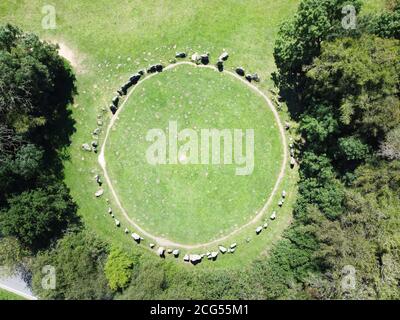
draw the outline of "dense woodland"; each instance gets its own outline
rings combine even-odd
[[[342,0],[302,0],[295,17],[281,26],[274,53],[278,71],[273,77],[297,127],[291,129],[296,138],[300,171],[299,192],[294,211],[294,221],[268,257],[261,258],[239,272],[211,271],[188,272],[174,264],[127,252],[104,242],[80,223],[76,205],[63,181],[62,163],[75,124],[67,108],[76,92],[74,75],[68,63],[57,55],[56,48],[10,25],[0,27],[0,264],[15,267],[32,276],[32,285],[35,292],[43,298],[54,299],[274,299],[400,299],[400,25],[400,0],[388,0],[386,12],[359,16],[356,29],[343,29],[341,8],[350,1]],[[57,286],[55,290],[43,290],[40,285],[42,266],[47,264],[57,267]],[[351,265],[357,273],[355,289],[345,290],[341,284]],[[352,1],[360,13],[362,2]]]

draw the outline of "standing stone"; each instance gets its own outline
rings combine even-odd
[[[219,60],[216,65],[219,72],[223,72],[224,70],[224,68],[223,61]]]
[[[199,54],[198,53],[194,53],[191,57],[192,62],[193,62],[197,64],[199,64],[201,60],[201,58]]]
[[[99,189],[95,194],[95,195],[98,199],[100,197],[104,194],[104,190],[103,189]]]
[[[184,52],[178,52],[180,53],[176,53],[175,58],[186,58],[187,56],[188,55]]]
[[[291,168],[293,169],[296,163],[296,161],[294,157],[291,157],[290,164]]]
[[[112,104],[116,107],[118,107],[120,97],[119,99],[119,96],[115,96],[112,101]]]
[[[178,249],[175,249],[175,251],[174,249],[172,253],[176,258],[179,257],[180,251]]]
[[[255,74],[251,75],[252,80],[256,82],[260,82],[260,79],[257,73],[253,73]]]
[[[115,115],[118,109],[116,106],[112,105],[110,105],[110,111],[111,111],[113,115]]]
[[[219,252],[216,251],[212,252],[210,256],[212,260],[214,260],[218,257],[218,253]]]
[[[96,175],[94,178],[97,184],[100,186],[102,185],[102,183],[101,179],[99,175]]]
[[[193,264],[197,264],[201,262],[202,261],[202,257],[200,255],[194,254],[192,255],[190,255],[190,262]]]
[[[141,77],[142,76],[138,73],[133,75],[130,77],[130,82],[134,85],[136,85],[140,79]]]
[[[149,74],[158,72],[157,71],[157,69],[156,65],[154,65],[150,66],[147,70],[148,75]]]
[[[238,75],[243,77],[244,75],[245,77],[245,72],[244,68],[240,67],[237,67],[236,70],[235,70]]]
[[[164,67],[162,64],[156,64],[155,66],[156,72],[160,72],[159,73],[163,71]]]
[[[277,216],[276,213],[276,211],[274,211],[271,216],[270,218],[271,220],[275,220]]]
[[[226,52],[224,52],[220,55],[219,60],[223,61],[227,61],[229,57],[229,54]]]
[[[160,257],[164,257],[165,255],[165,249],[164,247],[160,247],[157,251],[157,253]]]
[[[91,146],[89,144],[85,143],[82,145],[82,148],[84,151],[91,152],[92,150]]]
[[[223,246],[219,246],[219,249],[222,254],[225,254],[227,251],[227,249]]]
[[[206,54],[202,54],[200,57],[201,63],[205,65],[208,65],[210,61],[209,60],[209,55],[208,53]]]
[[[140,243],[141,239],[141,238],[138,234],[134,233],[132,233],[131,236],[134,240],[135,241],[138,243]]]
[[[260,226],[256,228],[256,234],[259,235],[262,231],[262,227]]]

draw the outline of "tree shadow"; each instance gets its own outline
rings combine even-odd
[[[271,76],[272,81],[273,81],[276,88],[278,88],[279,102],[285,102],[287,106],[288,110],[290,116],[292,120],[298,121],[300,116],[303,111],[303,104],[300,98],[300,94],[290,86],[286,86],[282,85],[281,81],[277,73],[273,73]]]
[[[33,142],[41,146],[45,150],[44,159],[44,166],[60,179],[64,179],[63,170],[63,161],[70,159],[68,148],[71,144],[71,137],[76,131],[76,122],[72,116],[71,106],[74,104],[74,98],[78,93],[76,85],[76,78],[69,63],[64,60],[64,65],[59,67],[55,72],[55,81],[54,90],[47,100],[48,106],[44,111],[44,115],[47,120],[46,125],[35,127],[30,134]]]

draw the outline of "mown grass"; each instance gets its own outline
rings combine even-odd
[[[166,71],[139,85],[136,91],[129,99],[113,128],[107,146],[106,157],[109,175],[124,207],[135,221],[151,233],[185,244],[196,244],[212,241],[231,232],[247,222],[261,209],[268,198],[276,182],[282,162],[282,145],[277,123],[265,100],[241,82],[231,76],[212,70],[182,64],[171,70]],[[237,175],[236,170],[247,165],[242,163],[236,164],[234,155],[232,164],[223,164],[224,147],[221,142],[220,165],[211,164],[211,142],[208,151],[210,161],[208,165],[196,164],[184,165],[180,164],[152,165],[147,162],[146,153],[152,142],[145,141],[148,131],[156,128],[163,130],[168,138],[168,126],[170,121],[175,121],[178,125],[178,132],[187,128],[195,131],[198,136],[196,151],[201,154],[201,147],[200,129],[229,130],[233,137],[233,131],[238,129],[245,133],[248,128],[254,130],[254,168],[251,170],[251,161],[247,164],[250,170],[248,175]],[[179,142],[178,148],[189,141]],[[234,145],[232,154],[240,146]],[[246,143],[241,151],[246,154]],[[173,156],[167,152],[167,159]],[[247,156],[253,157],[252,151]]]
[[[25,300],[25,299],[15,294],[10,292],[3,289],[0,289],[0,300]]]
[[[57,0],[51,1],[57,11],[57,30],[43,30],[41,26],[42,15],[41,10],[46,1],[35,0],[7,0],[1,2],[0,23],[10,22],[18,25],[27,31],[34,31],[44,38],[65,43],[74,51],[84,67],[78,74],[78,95],[72,109],[76,124],[76,132],[72,138],[72,143],[68,150],[70,158],[65,161],[65,179],[80,208],[79,212],[87,228],[94,230],[102,237],[150,257],[154,255],[133,244],[132,240],[115,227],[107,212],[108,206],[104,198],[111,198],[107,188],[103,199],[96,200],[93,193],[98,189],[92,176],[99,171],[97,155],[81,152],[81,144],[93,140],[92,134],[99,114],[107,122],[109,114],[101,109],[107,107],[117,88],[137,69],[160,61],[167,64],[177,51],[200,52],[210,52],[213,60],[225,49],[232,55],[226,66],[231,69],[240,65],[253,72],[258,72],[263,81],[258,85],[265,92],[273,86],[269,75],[275,70],[273,55],[273,46],[280,23],[294,14],[298,0],[269,1],[265,0],[207,1],[170,0],[161,2],[116,0],[112,2],[104,0],[92,1],[69,1]],[[247,247],[212,264],[203,264],[200,268],[241,266],[269,250],[289,223],[291,218],[291,205],[295,198],[296,173],[289,171],[282,184],[289,194],[289,198],[277,221],[272,224],[270,229],[259,237],[254,237],[254,227],[246,229],[233,240]],[[281,119],[286,119],[286,111],[281,111]],[[124,220],[117,211],[116,216],[126,225]],[[246,239],[250,237],[252,241],[247,245]],[[273,199],[275,204],[280,199]]]

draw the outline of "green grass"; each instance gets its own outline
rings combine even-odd
[[[3,289],[0,289],[0,300],[25,300],[25,299],[15,294],[10,292]]]
[[[79,212],[87,228],[94,230],[102,237],[112,242],[123,244],[125,248],[140,252],[151,257],[156,257],[143,247],[134,245],[129,237],[118,231],[107,213],[108,205],[104,198],[111,198],[111,206],[115,206],[107,189],[104,197],[97,200],[93,197],[97,187],[93,179],[94,174],[100,171],[96,155],[81,152],[81,144],[93,140],[91,133],[96,127],[96,119],[100,114],[106,122],[110,114],[100,111],[107,107],[117,88],[137,69],[159,61],[167,64],[177,51],[200,52],[210,52],[214,60],[225,48],[231,55],[226,68],[232,68],[240,65],[252,72],[256,72],[263,78],[259,86],[265,93],[273,85],[270,76],[275,69],[273,57],[273,46],[280,23],[294,14],[298,0],[226,0],[206,1],[172,0],[160,2],[138,0],[134,1],[118,0],[112,2],[104,0],[93,1],[89,0],[73,1],[55,0],[51,2],[57,9],[57,30],[43,30],[41,26],[41,7],[49,2],[37,0],[3,0],[0,4],[0,23],[12,22],[26,30],[35,32],[44,38],[63,42],[69,46],[80,60],[83,67],[77,76],[79,93],[72,108],[76,124],[76,132],[72,138],[72,143],[68,150],[70,157],[65,163],[65,179],[79,207]],[[246,229],[234,239],[243,246],[246,238],[251,237],[251,242],[242,250],[240,246],[236,254],[219,259],[215,264],[201,264],[200,268],[222,268],[242,266],[270,249],[290,222],[291,216],[291,205],[295,199],[296,172],[289,171],[282,184],[290,196],[277,221],[272,224],[270,229],[259,237],[254,237],[254,226]],[[120,213],[116,212],[123,225],[128,225]],[[287,118],[286,111],[281,111],[282,120]],[[275,204],[280,199],[273,199]]]
[[[265,100],[240,81],[228,75],[212,70],[186,65],[181,65],[156,76],[140,85],[131,97],[113,128],[107,146],[106,159],[110,176],[124,207],[135,221],[151,233],[185,244],[194,244],[208,242],[231,232],[247,222],[261,209],[269,196],[276,182],[282,162],[282,147],[278,127],[272,112],[266,104]],[[249,175],[236,175],[236,169],[244,164],[196,165],[150,165],[146,158],[146,152],[152,143],[145,140],[147,132],[154,128],[160,128],[167,133],[168,121],[177,121],[179,131],[189,128],[200,134],[200,129],[239,130],[253,129],[255,142],[254,159],[254,171]],[[221,147],[221,159],[224,151]]]
[[[386,0],[364,0],[363,3],[363,5],[362,14],[366,14],[370,13],[372,14],[383,11],[385,8]]]

